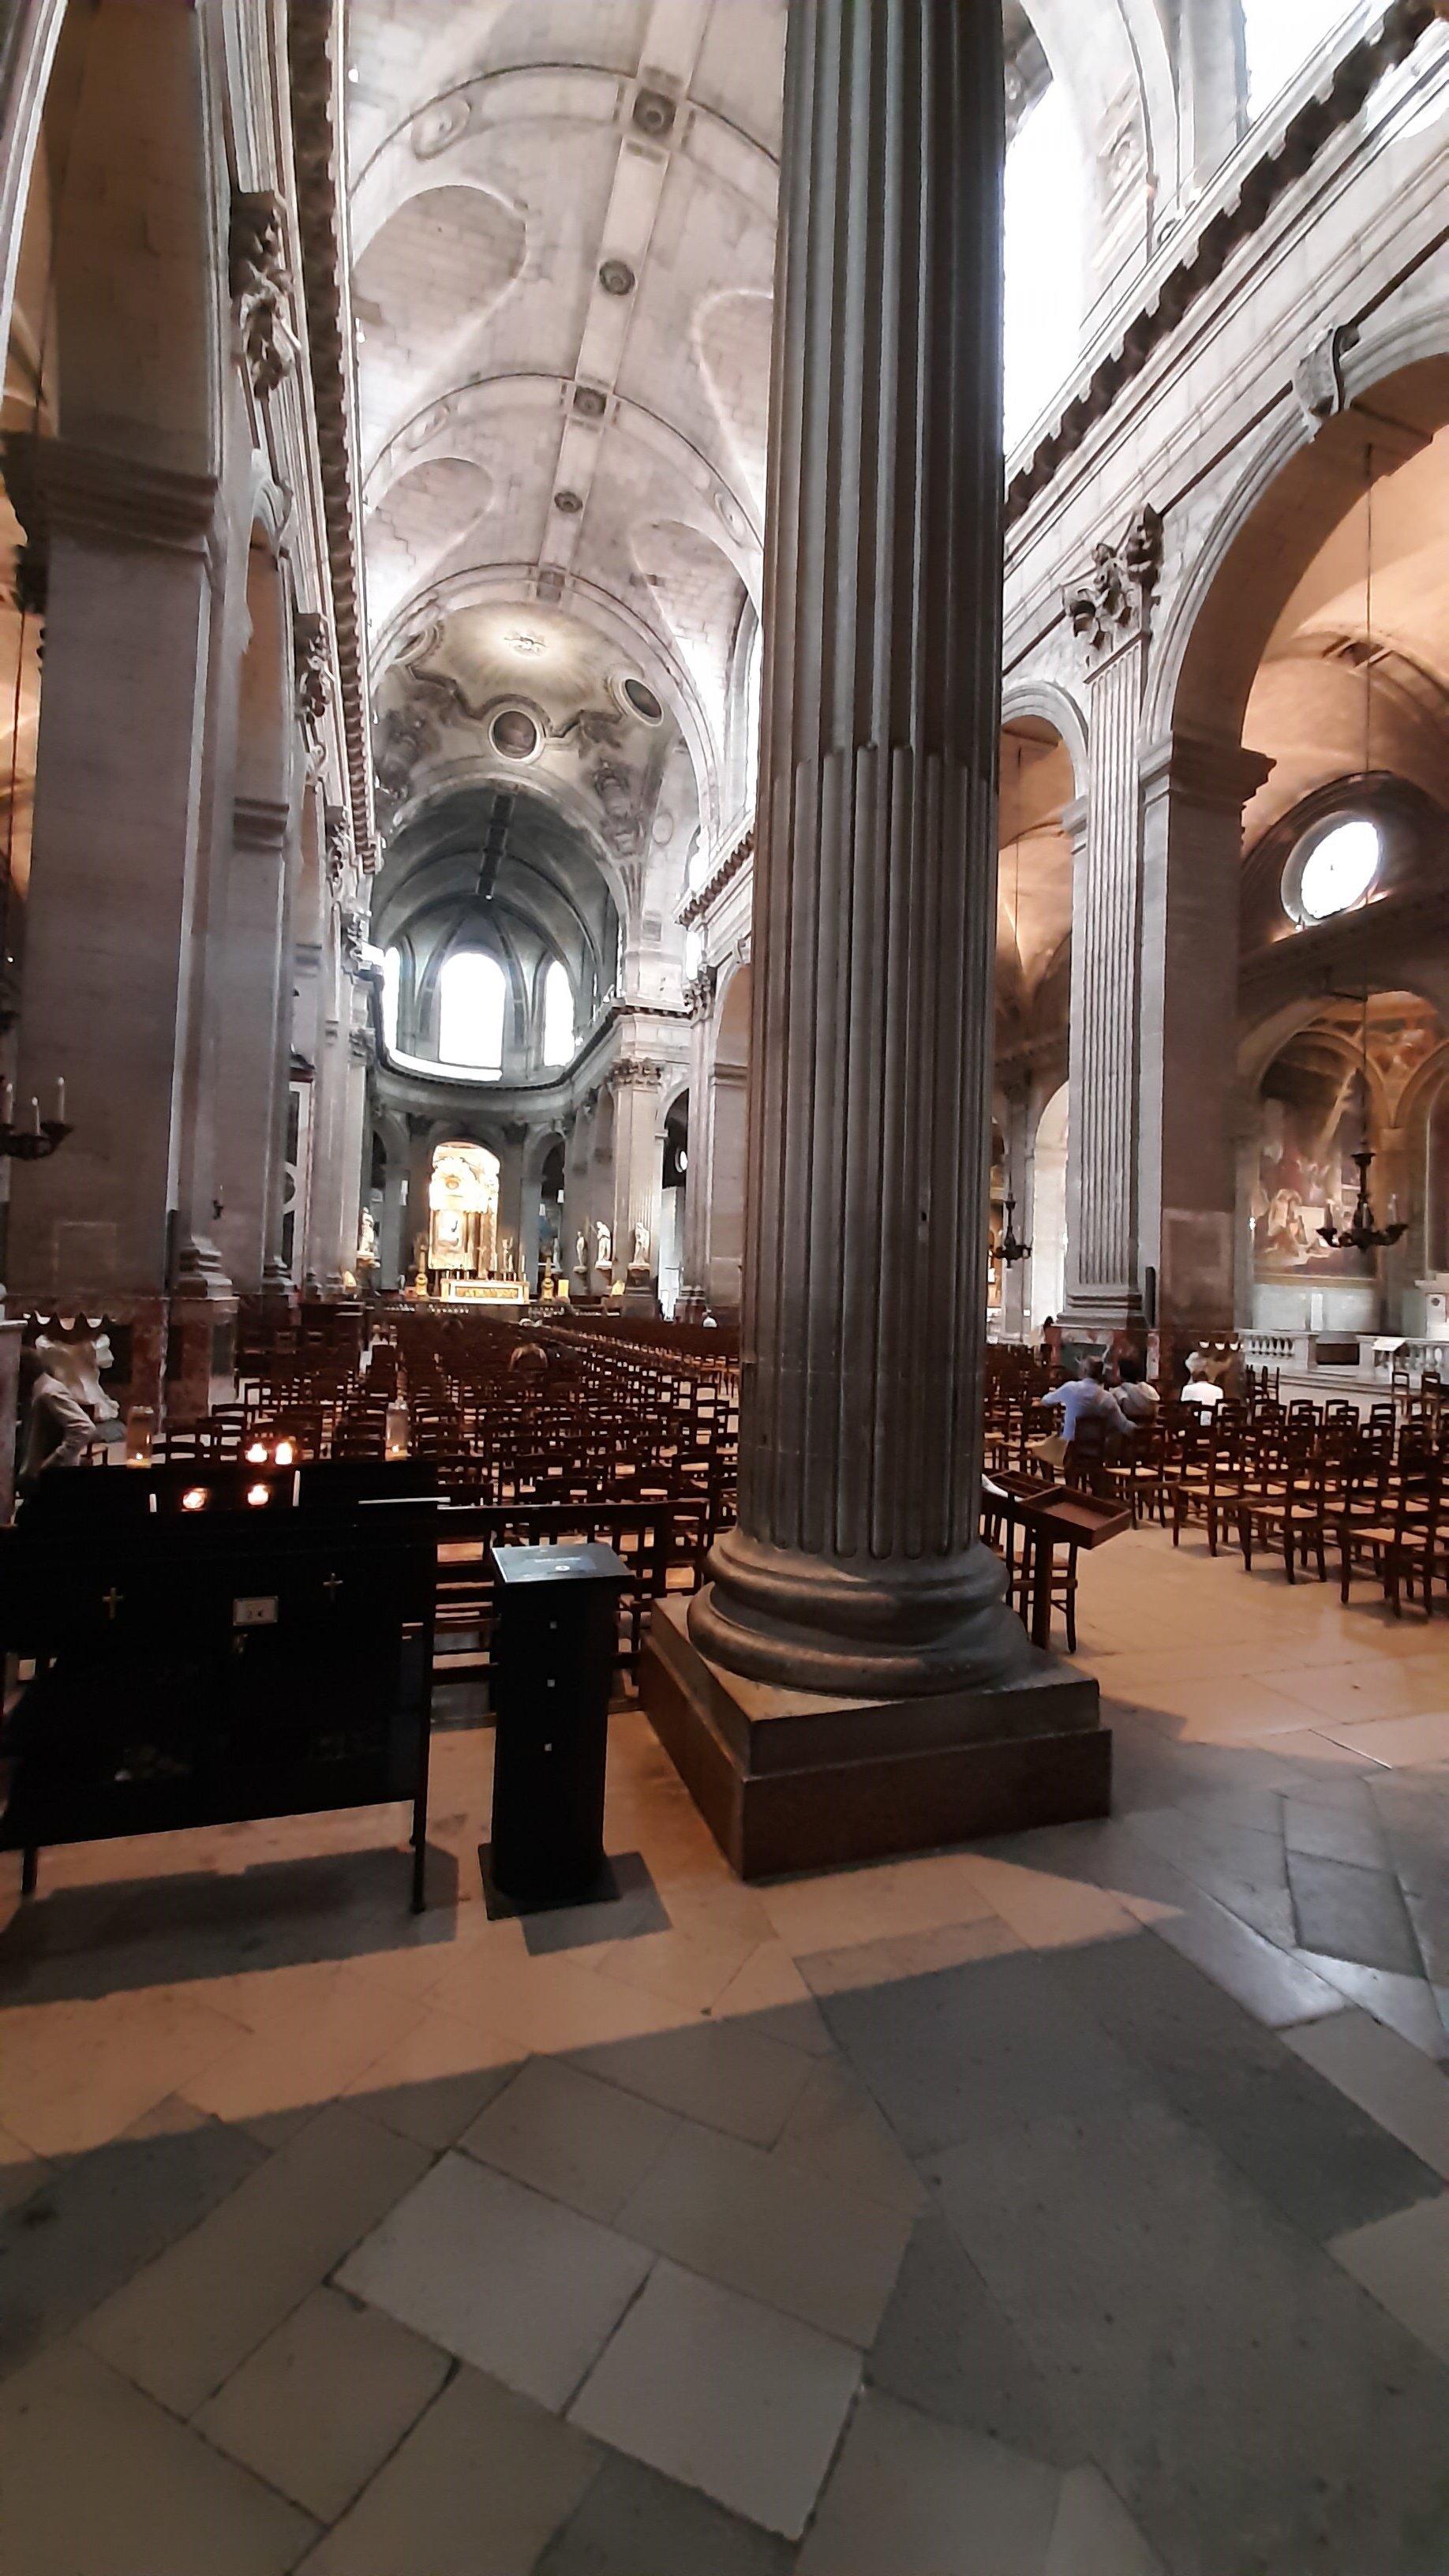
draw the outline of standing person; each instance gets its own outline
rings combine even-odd
[[[89,1411],[49,1368],[42,1353],[26,1347],[20,1353],[19,1384],[25,1424],[17,1489],[23,1497],[34,1494],[41,1474],[80,1464],[90,1446],[103,1437]]]
[[[1104,1363],[1094,1356],[1083,1363],[1079,1375],[1037,1399],[1042,1408],[1061,1408],[1062,1429],[1029,1444],[1029,1454],[1054,1468],[1061,1467],[1083,1417],[1109,1417],[1109,1425],[1119,1419],[1113,1399],[1104,1386]]]

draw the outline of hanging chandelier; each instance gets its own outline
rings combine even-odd
[[[1007,1266],[1015,1266],[1030,1256],[1031,1246],[1016,1237],[1014,1221],[1016,1203],[1013,1196],[1008,1196],[1005,1203],[1005,1222],[996,1247],[998,1258]]]
[[[1366,981],[1362,999],[1361,1040],[1364,1142],[1351,1159],[1359,1174],[1355,1206],[1348,1225],[1328,1224],[1317,1229],[1326,1247],[1366,1254],[1397,1245],[1407,1231],[1407,1221],[1392,1221],[1384,1227],[1376,1223],[1368,1181],[1375,1154],[1368,1142],[1370,1090],[1368,1044],[1369,993]],[[1367,655],[1365,666],[1365,776],[1371,776],[1373,695],[1373,486],[1372,445],[1366,451],[1365,532],[1365,620]]]

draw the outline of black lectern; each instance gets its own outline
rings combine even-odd
[[[561,1905],[596,1896],[604,1873],[603,1827],[608,1709],[617,1648],[617,1610],[629,1569],[607,1545],[578,1546],[500,1546],[493,1551],[499,1583],[499,1617],[493,1640],[492,1694],[496,1725],[490,1874],[499,1891],[520,1905]]]

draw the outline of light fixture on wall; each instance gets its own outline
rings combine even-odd
[[[1374,1158],[1373,1149],[1365,1142],[1351,1158],[1360,1176],[1353,1215],[1347,1227],[1328,1225],[1319,1228],[1320,1237],[1327,1247],[1365,1253],[1397,1245],[1407,1230],[1407,1221],[1393,1221],[1382,1227],[1376,1224],[1369,1191],[1369,1174]],[[1369,1067],[1367,1035],[1369,995],[1366,988],[1363,997],[1362,1046],[1365,1141],[1368,1133]]]
[[[1030,1257],[1032,1246],[1017,1237],[1014,1224],[1016,1200],[1009,1190],[1004,1203],[1004,1224],[996,1246],[997,1257],[1005,1265],[1014,1267]],[[1021,958],[1019,922],[1019,892],[1022,818],[1021,785],[1023,750],[1019,741],[1017,747],[1016,810],[1016,830],[1014,840],[1014,885],[1012,918],[1013,936],[1017,946],[1019,963]]]
[[[14,1085],[7,1080],[0,1088],[0,1155],[27,1161],[48,1159],[73,1130],[65,1119],[65,1082],[62,1077],[56,1084],[56,1115],[49,1119],[41,1119],[38,1097],[31,1097],[29,1120],[19,1128],[13,1123],[14,1103]]]

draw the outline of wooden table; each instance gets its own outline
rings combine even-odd
[[[1016,1475],[983,1478],[983,1504],[1011,1530],[1023,1531],[1024,1551],[1020,1575],[1024,1619],[1034,1643],[1046,1649],[1050,1644],[1052,1592],[1057,1547],[1065,1546],[1069,1553],[1069,1572],[1080,1549],[1095,1549],[1132,1528],[1132,1511],[1112,1498],[1064,1484],[1040,1485]],[[1008,1537],[1008,1563],[1016,1589],[1017,1575]]]

